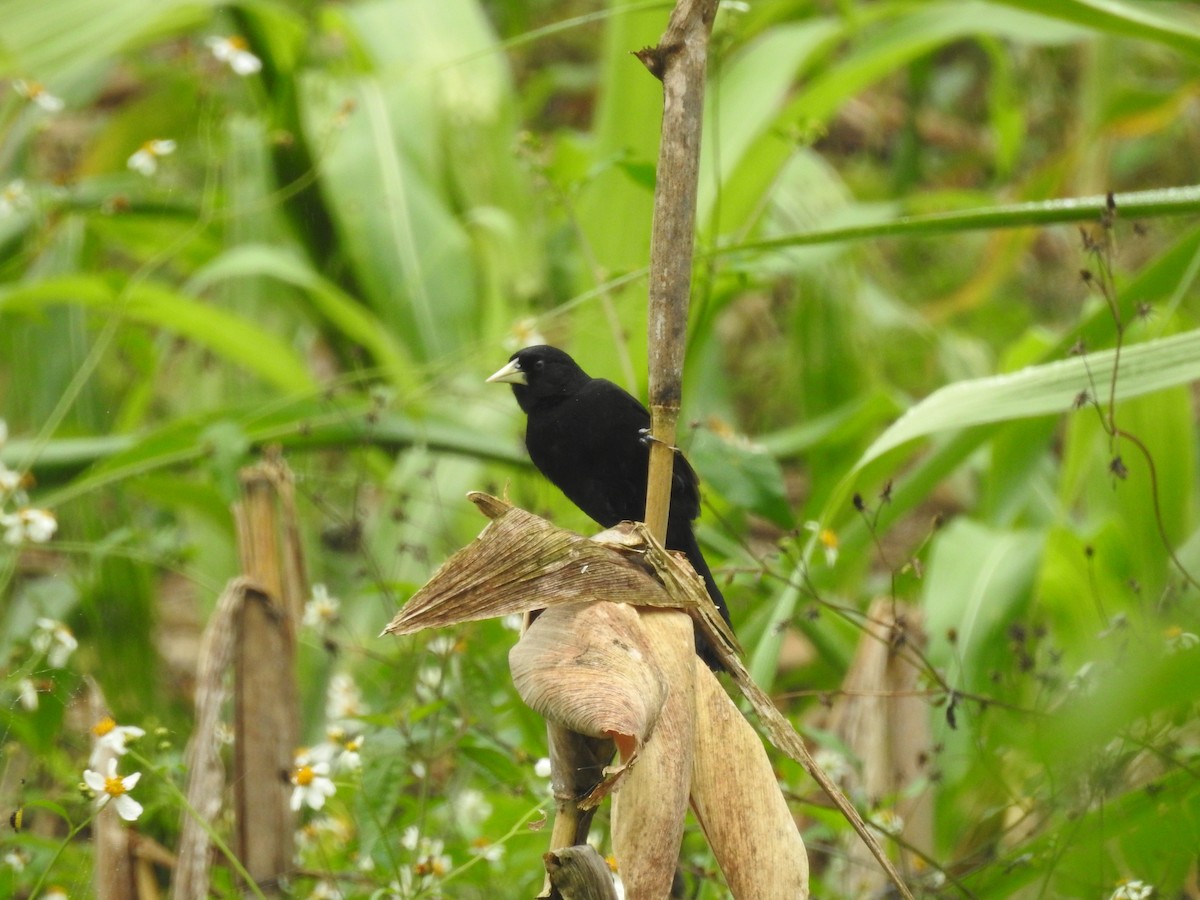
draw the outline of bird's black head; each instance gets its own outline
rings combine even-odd
[[[516,398],[522,410],[528,413],[534,408],[552,405],[572,395],[591,380],[588,376],[568,354],[561,350],[547,345],[538,345],[525,348],[512,355],[507,365],[488,378],[487,382],[505,382],[511,384]]]

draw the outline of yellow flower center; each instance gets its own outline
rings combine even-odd
[[[248,47],[247,41],[242,37],[238,35],[228,37],[228,44],[230,48],[236,51],[245,51]]]
[[[1164,629],[1164,637],[1169,640],[1176,639],[1182,635],[1183,631],[1182,627],[1177,625],[1172,625]]]
[[[304,765],[297,768],[293,776],[293,783],[299,786],[306,787],[312,783],[315,777],[315,773],[310,765]]]
[[[105,792],[113,797],[118,797],[126,792],[122,777],[118,776],[110,776],[105,778]]]
[[[839,545],[839,541],[837,535],[833,530],[827,528],[820,531],[819,539],[823,546],[829,549],[837,549]]]
[[[115,720],[110,717],[104,717],[92,728],[93,734],[97,737],[102,737],[113,731],[116,726]]]

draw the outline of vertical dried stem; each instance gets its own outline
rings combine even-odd
[[[694,231],[708,42],[717,5],[716,0],[680,0],[673,10],[667,28],[657,47],[640,50],[636,55],[664,85],[664,107],[655,196],[649,283],[649,392],[653,434],[657,439],[651,446],[646,515],[648,530],[661,541],[665,538],[677,420],[679,414],[693,253]]]
[[[295,628],[300,600],[296,593],[302,583],[294,528],[285,521],[290,510],[290,478],[280,460],[270,460],[242,472],[243,498],[236,509],[243,572],[258,588],[247,592],[240,609],[235,656],[236,695],[235,714],[235,797],[238,853],[249,873],[268,893],[279,893],[279,879],[287,875],[292,865],[294,825],[288,778],[293,766],[292,756],[298,736],[298,715],[294,669]]]

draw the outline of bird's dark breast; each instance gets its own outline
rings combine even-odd
[[[583,390],[552,405],[545,405],[529,414],[525,442],[535,466],[587,515],[605,528],[624,520],[641,520],[644,516],[649,453],[640,432],[649,426],[649,414],[641,404],[613,383],[596,378]],[[676,456],[672,488],[671,531],[682,528],[690,532],[690,521],[699,514],[699,496],[696,476],[682,456]],[[668,546],[674,543],[668,534]]]
[[[531,414],[527,423],[526,442],[531,458],[537,468],[585,513],[603,527],[610,527],[625,519],[640,520],[644,514],[648,451],[639,443],[636,423],[631,429],[606,427],[586,398],[577,396],[566,399],[552,410]]]

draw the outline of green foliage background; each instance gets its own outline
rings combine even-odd
[[[0,46],[0,186],[22,179],[29,199],[0,215],[0,389],[10,436],[0,460],[32,475],[31,503],[56,511],[60,532],[49,546],[0,554],[3,802],[41,823],[1,839],[26,865],[0,868],[0,893],[20,896],[42,877],[86,893],[91,845],[63,837],[87,813],[75,790],[88,750],[78,711],[84,676],[97,679],[119,722],[165,729],[144,750],[158,766],[137,791],[148,810],[137,827],[172,848],[182,812],[163,780],[182,782],[195,638],[237,561],[231,513],[239,468],[278,443],[297,473],[312,578],[342,600],[340,621],[327,635],[307,630],[300,674],[307,741],[321,741],[323,694],[332,672],[350,672],[364,691],[364,771],[341,779],[327,816],[346,831],[305,851],[299,897],[324,879],[348,896],[373,896],[421,861],[398,837],[409,827],[445,843],[449,897],[528,896],[539,885],[544,836],[522,826],[549,798],[531,763],[544,752],[542,726],[509,689],[505,653],[514,636],[495,622],[458,630],[455,647],[374,638],[401,602],[482,525],[463,493],[490,488],[581,531],[590,525],[527,467],[512,397],[481,381],[518,347],[542,339],[567,347],[589,371],[644,392],[646,272],[660,89],[628,52],[658,40],[668,4],[394,0],[210,3],[169,0],[8,0]],[[929,897],[1102,897],[1139,878],[1167,897],[1195,890],[1200,804],[1195,718],[1199,670],[1196,394],[1200,365],[1200,15],[1193,4],[1112,0],[780,0],[722,5],[714,31],[686,380],[684,446],[707,486],[700,538],[730,584],[733,619],[760,683],[774,688],[799,724],[842,682],[871,599],[891,595],[921,609],[928,638],[926,697],[934,736],[925,777],[909,789],[933,800],[937,841],[912,883]],[[835,898],[847,827],[823,812],[798,770],[782,769],[814,856],[814,895]],[[66,669],[51,669],[28,645],[38,615],[65,620],[81,642]],[[240,34],[263,68],[243,79],[211,57],[204,37]],[[696,834],[688,837],[685,872],[698,897],[722,897],[720,878]],[[127,158],[152,138],[178,142],[149,178],[127,168]],[[50,114],[11,90],[11,79],[38,80],[66,106]],[[841,552],[829,565],[808,522],[835,532]],[[36,712],[16,699],[25,676],[42,691]],[[504,854],[463,867],[475,851],[499,841]],[[1118,195],[1113,227],[1099,226],[1108,191]],[[869,812],[896,798],[856,797]]]

